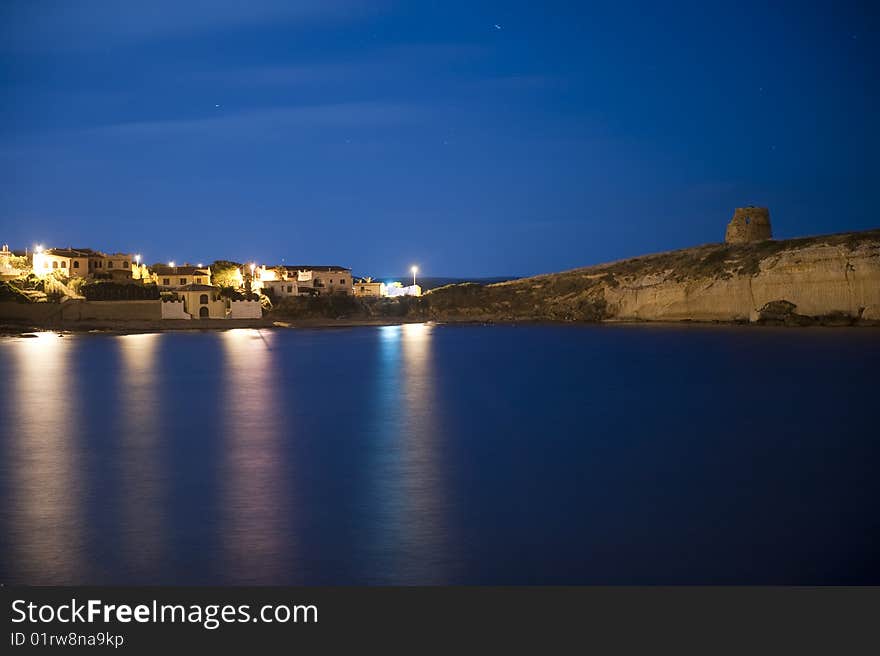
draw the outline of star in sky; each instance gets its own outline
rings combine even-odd
[[[494,28],[497,30],[501,30],[503,28],[498,24],[494,24]]]

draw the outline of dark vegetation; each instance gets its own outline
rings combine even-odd
[[[101,280],[83,283],[79,288],[79,293],[88,300],[93,301],[132,300],[157,300],[161,297],[157,285],[150,283],[145,284],[123,283]]]
[[[272,317],[287,319],[346,319],[415,318],[426,316],[424,310],[426,306],[424,299],[410,297],[388,299],[362,298],[344,294],[334,294],[330,295],[289,297],[274,302]]]
[[[221,297],[236,301],[251,300],[260,300],[260,294],[237,289],[232,286],[225,286],[220,289],[219,294]]]
[[[0,302],[14,302],[27,303],[32,302],[32,298],[22,290],[22,288],[10,282],[2,281],[0,284]]]
[[[42,278],[31,273],[13,280],[0,282],[0,301],[12,301],[24,303],[43,302],[48,300],[56,301],[61,299],[55,287],[57,282],[63,282],[66,278],[52,274]]]

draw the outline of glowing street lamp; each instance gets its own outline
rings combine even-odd
[[[169,267],[175,267],[175,263],[174,261],[170,261],[168,264]]]
[[[135,257],[135,261],[138,266],[140,265],[141,256],[140,254],[136,254]]]
[[[414,266],[411,267],[411,272],[413,276],[413,286],[417,285],[416,284],[416,275],[418,271],[418,267],[414,265]]]

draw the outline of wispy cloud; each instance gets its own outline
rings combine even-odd
[[[333,128],[353,129],[366,126],[375,127],[395,125],[415,121],[421,112],[417,106],[384,102],[351,102],[343,103],[265,109],[241,112],[225,116],[204,117],[181,120],[160,120],[120,123],[89,129],[88,133],[95,136],[134,138],[205,136],[246,136],[250,138],[286,136],[300,131]]]
[[[0,7],[0,43],[3,49],[32,51],[99,48],[144,40],[181,36],[245,26],[356,18],[376,10],[377,3],[358,2],[354,0],[264,0],[260,2],[247,2],[240,0],[214,0],[202,2],[189,2],[185,0],[150,0],[146,2],[121,2],[117,0],[82,0],[75,2],[64,0],[5,0]]]
[[[356,58],[333,61],[319,61],[283,66],[254,66],[198,71],[191,74],[193,80],[245,86],[278,86],[345,83],[354,80],[375,80],[394,79],[404,72],[430,72],[434,70],[443,70],[451,64],[476,60],[488,51],[485,47],[472,44],[437,43],[433,44],[402,44],[377,48],[367,52],[358,52]]]

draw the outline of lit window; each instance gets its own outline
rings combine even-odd
[[[58,263],[57,261],[53,261],[52,263],[52,267],[53,269],[57,269],[58,267]]]

